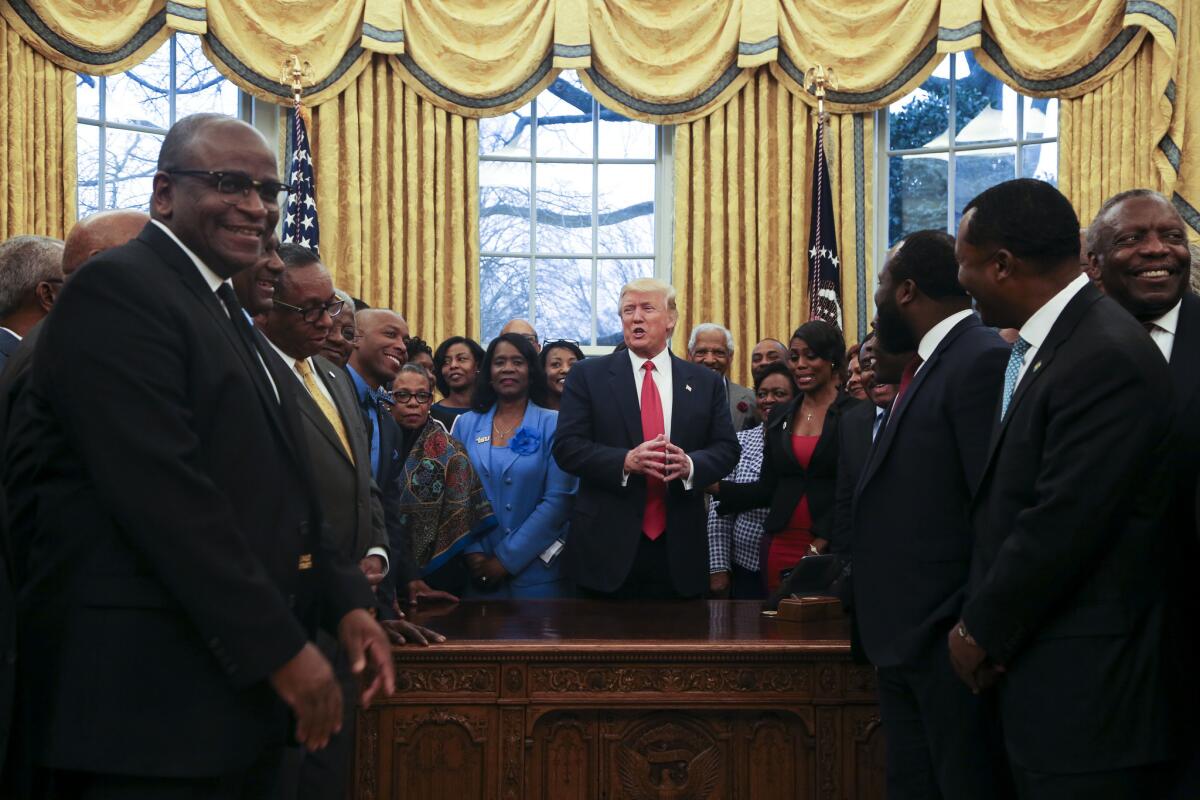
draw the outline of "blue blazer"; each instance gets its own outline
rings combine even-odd
[[[507,587],[510,597],[553,597],[563,593],[560,587],[546,585],[563,581],[561,554],[547,566],[538,556],[556,541],[566,536],[568,520],[579,480],[561,471],[551,454],[558,416],[556,411],[545,409],[530,402],[518,430],[527,429],[536,436],[537,449],[529,454],[516,453],[512,447],[494,448],[490,443],[495,407],[485,413],[469,412],[457,417],[452,434],[463,443],[493,508],[498,524],[487,536],[468,547],[466,552],[481,552],[497,558],[512,577],[501,590],[501,597]]]

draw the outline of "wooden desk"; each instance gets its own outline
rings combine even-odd
[[[396,648],[397,693],[358,717],[354,796],[363,800],[466,800],[470,798],[580,798],[742,798],[757,800],[809,798],[883,798],[883,744],[876,703],[874,670],[851,663],[845,622],[793,623],[763,618],[758,603],[729,601],[658,604],[624,604],[587,601],[486,601],[419,613],[413,618],[447,635],[451,641],[430,648]]]

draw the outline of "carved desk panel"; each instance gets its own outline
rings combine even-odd
[[[451,640],[437,647],[396,649],[397,693],[358,717],[355,795],[360,800],[578,799],[593,798],[716,799],[883,798],[883,738],[879,729],[874,670],[850,662],[847,626],[843,622],[791,623],[761,617],[758,603],[726,601],[661,604],[624,604],[587,601],[482,601],[416,614],[415,619],[446,634]]]

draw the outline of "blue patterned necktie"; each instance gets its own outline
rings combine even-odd
[[[1002,403],[1001,421],[1005,418],[1006,413],[1017,385],[1024,358],[1031,346],[1029,342],[1019,337],[1013,345],[1005,372],[1004,391]]]

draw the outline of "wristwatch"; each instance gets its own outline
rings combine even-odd
[[[973,646],[978,646],[975,640],[967,631],[964,623],[960,622],[956,627],[956,634],[962,639]]]

